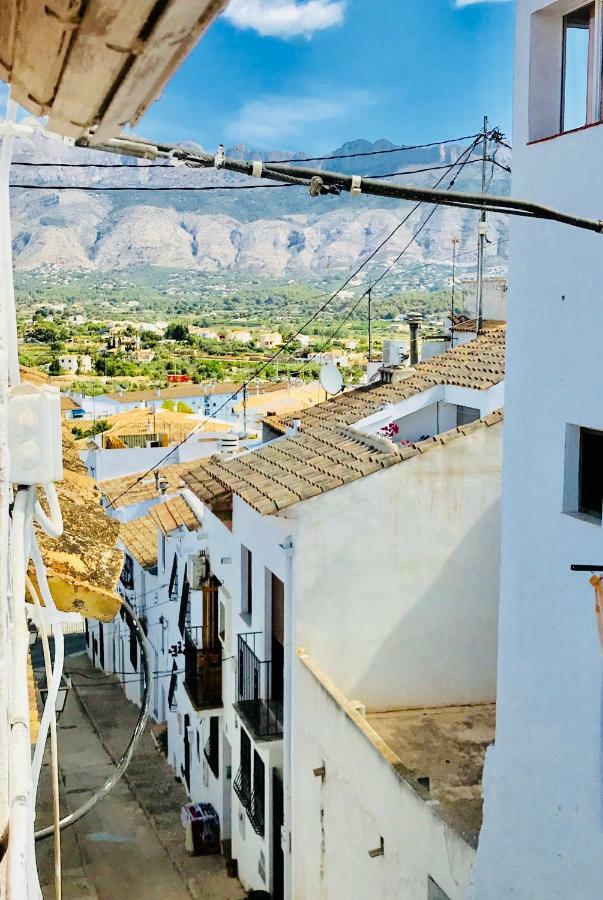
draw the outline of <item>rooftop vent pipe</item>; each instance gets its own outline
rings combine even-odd
[[[408,315],[407,320],[410,331],[410,365],[413,366],[418,363],[418,333],[422,319],[422,315]]]

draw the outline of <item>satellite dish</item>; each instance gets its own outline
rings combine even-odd
[[[330,364],[326,364],[321,367],[319,375],[320,384],[327,394],[333,395],[339,393],[343,386],[343,379],[340,370],[334,365]]]

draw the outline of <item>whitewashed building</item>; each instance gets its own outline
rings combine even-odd
[[[181,758],[195,759],[196,731],[208,744],[197,775],[190,773],[191,797],[210,801],[220,812],[221,830],[245,888],[269,891],[272,897],[365,896],[464,897],[481,821],[481,771],[486,745],[492,740],[496,673],[501,429],[504,329],[500,329],[411,371],[405,380],[351,391],[301,413],[299,431],[288,421],[272,420],[274,441],[234,460],[215,458],[183,474],[188,501],[202,521],[203,546],[207,555],[206,589],[214,598],[202,603],[210,625],[217,612],[217,635],[208,624],[202,639],[222,644],[222,713],[191,703],[191,690],[179,696],[188,730],[171,730],[169,746],[177,771]]]
[[[78,356],[71,354],[64,354],[58,357],[58,364],[63,371],[72,374],[76,374],[78,371]]]
[[[602,236],[548,222],[534,222],[512,219],[508,303],[508,386],[502,509],[502,566],[496,742],[488,754],[485,772],[485,816],[474,877],[474,900],[494,900],[503,897],[596,900],[603,892],[603,809],[601,644],[590,573],[570,570],[576,564],[603,566],[602,519],[603,422],[601,358],[603,258]],[[602,219],[603,185],[598,173],[603,151],[601,92],[603,10],[601,2],[517,0],[513,156],[513,194],[584,216]]]

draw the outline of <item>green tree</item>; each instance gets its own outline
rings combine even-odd
[[[54,357],[49,365],[48,371],[50,375],[60,375],[62,370],[59,364],[58,358]]]
[[[189,405],[182,401],[178,401],[176,408],[177,412],[182,413],[189,414],[193,413],[193,409]]]
[[[170,411],[174,411],[174,401],[172,400],[166,399],[168,400],[164,400],[162,404],[162,408],[167,410]]]
[[[188,324],[177,322],[173,322],[168,325],[165,334],[166,339],[175,340],[181,342],[187,341],[189,338],[189,333]]]

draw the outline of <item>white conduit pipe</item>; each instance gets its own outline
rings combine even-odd
[[[31,822],[30,811],[31,779],[28,682],[27,665],[29,638],[25,612],[25,570],[26,562],[24,549],[29,491],[22,489],[17,491],[13,509],[10,537],[11,587],[10,607],[11,611],[12,662],[11,689],[9,713],[10,736],[9,749],[9,836],[8,845],[8,900],[24,900],[28,897],[27,884],[27,852],[30,841]]]
[[[55,881],[55,900],[61,900],[62,894],[61,867],[61,841],[59,824],[60,818],[58,749],[56,715],[56,710],[50,721],[52,790],[53,802],[54,846]],[[26,585],[35,607],[43,646],[47,685],[50,681],[53,673],[45,610],[42,606],[37,592],[30,578],[26,576]],[[33,831],[33,824],[35,820],[35,802],[32,802],[32,826],[30,838],[29,873],[30,888],[33,894],[43,900],[38,877],[35,853],[35,843]]]
[[[36,501],[34,509],[35,518],[47,535],[53,538],[60,538],[63,533],[63,520],[58,497],[56,489],[53,483],[43,485],[43,489],[49,506],[50,516],[46,515],[38,499]]]
[[[64,641],[62,629],[58,627],[54,633],[55,649],[54,667],[51,679],[48,683],[48,690],[47,699],[42,716],[32,764],[32,804],[35,808],[36,797],[44,750],[51,719],[56,712],[56,701],[63,671],[64,657]],[[38,583],[46,610],[51,613],[57,612],[47,580],[46,570],[36,537],[33,539],[32,554]]]

